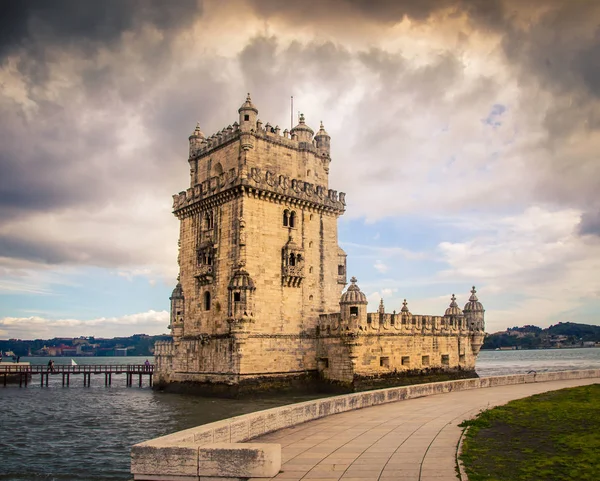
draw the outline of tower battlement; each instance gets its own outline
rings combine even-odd
[[[263,125],[262,120],[257,120],[255,128],[251,128],[249,134],[258,139],[262,139],[282,146],[300,151],[307,151],[315,153],[319,153],[318,142],[314,136],[307,140],[300,140],[297,134],[286,129],[282,131],[278,125],[273,128],[269,122]],[[220,147],[232,141],[239,139],[242,132],[238,123],[235,122],[208,137],[197,137],[201,140],[197,141],[194,135],[196,131],[190,137],[190,149],[189,158],[193,160],[210,154]],[[199,131],[199,123],[197,128]]]
[[[264,195],[270,200],[276,202],[289,202],[293,204],[303,203],[306,208],[314,210],[326,209],[340,213],[344,213],[346,202],[346,193],[325,188],[325,186],[312,184],[301,179],[290,179],[288,176],[267,170],[263,172],[260,168],[252,167],[249,172],[243,170],[238,171],[234,168],[205,180],[201,183],[173,195],[173,209],[177,216],[185,213],[185,208],[196,205],[209,198],[230,189],[241,186],[248,187],[248,192],[254,192],[259,195]]]

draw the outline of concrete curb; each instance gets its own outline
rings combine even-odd
[[[456,465],[458,469],[458,477],[460,481],[468,481],[468,477],[465,470],[464,466],[462,462],[459,458],[462,453],[463,442],[469,427],[465,427],[462,432],[457,446],[456,455]]]
[[[241,443],[265,434],[330,415],[387,403],[456,391],[539,382],[600,377],[600,369],[575,371],[563,371],[512,375],[458,380],[390,388],[343,395],[279,407],[227,419],[189,429],[134,445],[131,452],[131,471],[135,479],[168,479],[160,476],[168,473],[170,479],[177,479],[177,467],[169,465],[164,455],[175,448],[183,448],[177,454],[178,462],[191,467],[197,464],[197,458],[184,463],[179,454],[192,448],[189,454],[194,457],[193,451],[205,446],[216,443]],[[194,475],[188,469],[184,475]],[[199,471],[195,476],[203,477]],[[153,472],[147,472],[151,466]]]

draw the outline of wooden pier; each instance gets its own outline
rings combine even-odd
[[[139,387],[143,387],[143,378],[148,377],[148,386],[152,386],[152,380],[154,368],[154,364],[146,365],[142,364],[128,365],[56,365],[51,369],[47,366],[43,365],[26,365],[20,364],[2,363],[0,366],[0,374],[3,378],[3,385],[6,386],[9,379],[19,383],[19,387],[27,386],[34,376],[40,375],[40,387],[49,386],[49,376],[62,375],[62,386],[70,386],[70,376],[83,375],[83,385],[89,387],[91,383],[91,375],[104,375],[105,386],[111,386],[112,382],[112,376],[117,375],[126,374],[126,387],[132,387],[134,376],[138,376],[138,383]]]

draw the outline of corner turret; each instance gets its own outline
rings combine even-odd
[[[469,300],[463,310],[467,325],[467,327],[471,332],[470,336],[471,338],[471,345],[473,353],[476,355],[478,354],[485,336],[484,309],[482,305],[477,298],[475,286],[473,286]]]
[[[184,318],[185,314],[184,310],[185,306],[185,300],[182,287],[178,277],[178,282],[170,298],[171,303],[170,316],[170,323],[169,327],[174,337],[179,337],[182,335]]]
[[[325,164],[326,169],[328,169],[329,162],[331,161],[330,156],[330,142],[331,138],[324,128],[323,123],[321,120],[319,132],[315,135],[314,139],[316,143],[317,151],[318,155],[322,160]]]
[[[292,139],[295,134],[297,140],[300,142],[312,142],[313,138],[314,132],[310,127],[306,125],[305,120],[304,114],[300,114],[299,124],[292,129],[290,133],[292,134]]]
[[[360,289],[356,283],[357,279],[354,277],[351,278],[351,284],[343,294],[340,299],[341,319],[342,323],[346,324],[351,329],[355,329],[360,325],[366,325],[367,319],[367,307],[368,302],[365,294]]]
[[[199,121],[195,129],[189,138],[189,156],[190,158],[194,157],[200,148],[203,143],[206,142],[204,133],[200,129]]]
[[[249,132],[254,129],[256,129],[256,124],[258,117],[258,111],[252,102],[250,95],[248,92],[246,100],[238,110],[239,116],[239,127],[242,132]]]

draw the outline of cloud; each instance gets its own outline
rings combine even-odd
[[[578,284],[586,283],[596,250],[600,133],[600,37],[597,28],[600,6],[595,2],[470,1],[466,0],[369,2],[356,0],[288,2],[272,1],[208,2],[113,1],[83,4],[75,1],[32,1],[10,2],[0,25],[0,177],[0,272],[5,273],[0,289],[52,293],[51,285],[33,282],[37,274],[68,267],[97,266],[131,276],[176,278],[177,221],[170,213],[170,195],[188,186],[187,137],[198,119],[207,134],[234,122],[245,93],[250,89],[262,120],[288,127],[290,94],[314,128],[322,118],[332,138],[331,188],[348,192],[347,217],[362,217],[369,221],[394,218],[401,222],[409,214],[436,225],[444,215],[454,227],[464,220],[463,235],[442,233],[438,252],[418,252],[405,247],[401,238],[395,247],[362,246],[349,236],[344,242],[385,270],[396,256],[416,262],[440,258],[450,266],[433,280],[425,275],[410,278],[415,284],[444,282],[452,278],[485,280],[488,290],[501,293],[508,283],[546,285],[553,276]]]
[[[55,0],[51,5],[43,0],[25,0],[6,4],[0,22],[0,57],[12,53],[15,49],[31,47],[32,39],[49,44],[59,44],[63,47],[67,47],[74,43],[78,43],[84,48],[89,48],[94,45],[110,45],[119,41],[125,32],[138,30],[143,26],[148,25],[166,34],[171,31],[180,29],[194,20],[197,15],[201,14],[201,3],[196,0],[181,0],[173,3],[156,0],[106,0],[102,2],[83,5],[76,0]]]
[[[600,266],[600,245],[579,235],[580,212],[573,210],[550,211],[539,207],[531,207],[518,215],[484,221],[480,224],[474,220],[466,242],[442,242],[438,249],[450,268],[437,274],[440,279],[466,282],[471,281],[484,286],[479,295],[485,306],[486,293],[493,293],[494,297],[507,300],[505,305],[497,305],[487,313],[487,321],[493,331],[503,325],[525,323],[545,325],[577,316],[579,322],[594,322],[594,314],[585,314],[582,308],[600,297],[600,283],[595,272]]]
[[[378,272],[383,273],[387,272],[389,270],[389,266],[383,263],[379,260],[377,260],[373,267],[378,271]]]
[[[8,317],[0,318],[0,336],[4,338],[28,339],[78,336],[112,337],[116,335],[123,336],[130,336],[137,333],[145,333],[151,335],[162,334],[168,332],[169,315],[167,311],[151,311],[117,317],[101,318],[86,320],[66,318],[60,319],[50,319],[38,316],[24,317]]]

